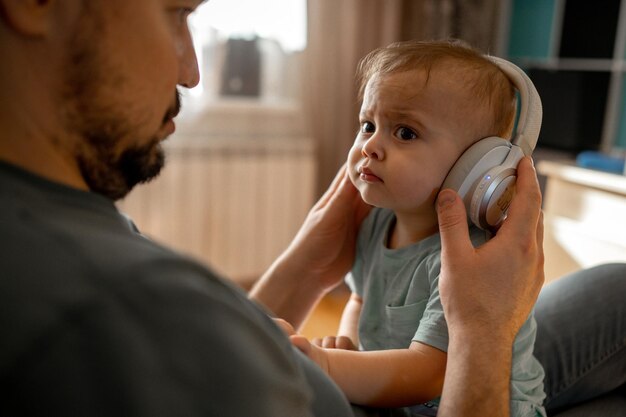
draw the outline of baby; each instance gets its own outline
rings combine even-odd
[[[394,44],[374,51],[364,58],[359,67],[361,106],[359,131],[348,156],[349,176],[365,202],[375,207],[363,223],[358,237],[356,261],[346,281],[352,292],[343,314],[337,336],[312,343],[300,336],[292,336],[292,342],[321,366],[342,389],[352,403],[376,407],[408,407],[403,411],[417,415],[435,415],[445,373],[448,338],[447,327],[438,291],[441,247],[435,208],[436,197],[449,170],[465,150],[480,139],[491,136],[510,138],[515,119],[516,99],[514,85],[493,61],[474,50],[457,42],[412,42]],[[532,314],[518,334],[514,345],[511,387],[511,416],[544,416],[543,368],[533,355],[536,325]],[[482,229],[472,226],[469,231],[474,247],[484,243],[488,237]]]

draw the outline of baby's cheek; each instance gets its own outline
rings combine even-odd
[[[405,181],[395,190],[394,194],[401,197],[404,202],[411,205],[422,205],[431,201],[435,201],[433,196],[436,196],[440,186],[428,180],[417,180],[415,179],[411,181]]]
[[[348,154],[347,162],[347,166],[349,177],[353,184],[356,186],[356,181],[358,177],[358,165],[360,161],[360,152],[353,147]]]
[[[348,153],[348,163],[354,163],[356,159],[357,160],[359,159],[361,152],[361,147],[359,146],[355,143],[350,149]]]
[[[359,176],[358,172],[356,172],[356,169],[350,169],[349,174],[350,181],[351,181],[354,186],[358,189],[359,189],[360,183],[358,182]]]

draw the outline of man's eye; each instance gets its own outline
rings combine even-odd
[[[369,122],[363,122],[361,125],[361,132],[364,133],[371,133],[375,132],[375,127],[373,123]]]
[[[193,9],[189,8],[177,8],[172,11],[172,12],[177,24],[182,25],[186,24],[188,16],[193,12]]]
[[[410,140],[417,139],[417,135],[412,129],[405,127],[401,127],[396,131],[396,135],[399,139],[404,140]]]

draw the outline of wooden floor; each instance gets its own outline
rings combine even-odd
[[[311,315],[303,327],[301,333],[308,338],[321,337],[335,335],[338,328],[339,321],[345,304],[349,297],[349,291],[342,288],[329,293],[319,304],[315,311]]]

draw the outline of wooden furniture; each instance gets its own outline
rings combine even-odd
[[[573,271],[603,263],[614,262],[626,262],[626,176],[606,173],[582,168],[569,164],[546,161],[540,161],[537,166],[538,172],[547,177],[544,199],[545,231],[544,242],[546,282]]]

